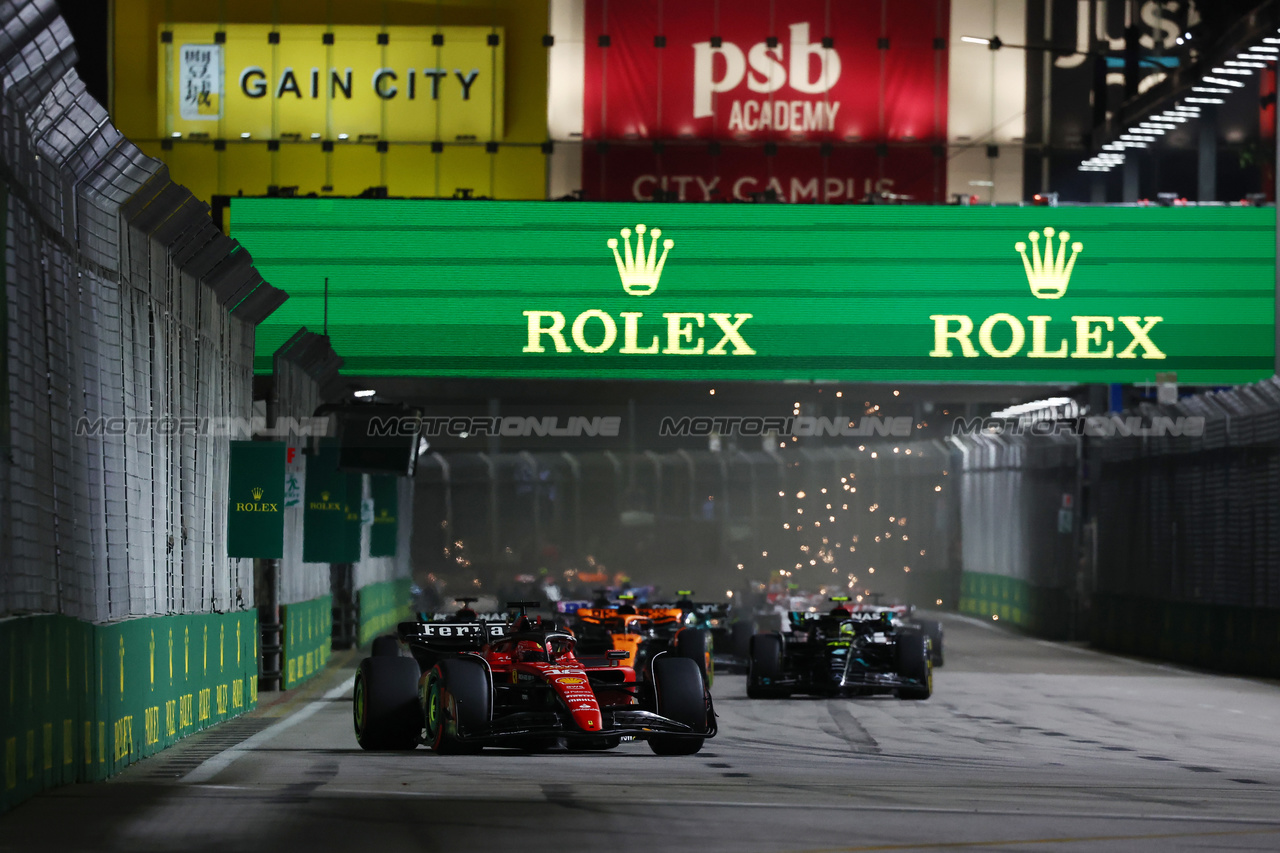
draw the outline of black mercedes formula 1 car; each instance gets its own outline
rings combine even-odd
[[[698,752],[706,739],[716,735],[716,713],[698,662],[665,652],[646,660],[644,678],[637,678],[636,668],[619,664],[628,652],[611,650],[596,661],[581,661],[575,654],[576,637],[526,610],[537,603],[515,602],[508,605],[521,611],[514,621],[401,622],[393,645],[384,642],[359,665],[353,696],[353,720],[357,741],[363,749],[410,750],[423,743],[442,753],[473,752],[487,746],[508,746],[539,752],[562,743],[570,749],[611,749],[625,740],[645,740],[657,755],[686,755]]]
[[[932,692],[932,668],[929,637],[918,628],[898,624],[891,612],[855,614],[845,606],[846,598],[832,598],[836,605],[829,613],[790,612],[787,631],[755,634],[751,639],[748,696],[752,698],[781,698],[797,693],[831,696],[894,694],[902,700],[927,700]]]
[[[893,605],[881,603],[882,595],[878,593],[868,593],[861,603],[847,605],[852,613],[859,614],[890,612],[898,623],[904,627],[912,627],[917,628],[929,637],[931,661],[934,667],[942,667],[944,663],[944,628],[939,620],[922,618],[917,615],[915,606],[908,604],[899,604]]]

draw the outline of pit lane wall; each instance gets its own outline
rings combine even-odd
[[[411,579],[399,578],[393,580],[370,585],[359,590],[359,627],[358,642],[362,646],[372,641],[376,636],[393,631],[398,623],[412,618]]]
[[[3,774],[0,780],[0,813],[44,789],[59,785],[105,779],[137,761],[167,748],[183,737],[253,709],[257,702],[257,621],[254,612],[140,618],[108,625],[96,625],[58,614],[0,620],[0,660],[6,673],[0,710],[0,751],[3,755]]]

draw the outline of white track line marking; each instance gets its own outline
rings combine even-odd
[[[334,700],[340,698],[353,688],[355,676],[353,675],[341,684],[325,693],[321,699],[312,702],[291,715],[207,760],[188,773],[181,781],[185,783],[206,783],[244,754],[273,739],[280,734],[297,725],[329,705]]]
[[[627,808],[656,806],[807,810],[945,814],[986,816],[1075,818],[1130,821],[1152,821],[1186,823],[1280,826],[1280,819],[1261,817],[1151,813],[1048,811],[1017,809],[909,806],[849,803],[827,803],[661,799],[627,800]],[[338,788],[327,786],[312,796],[325,797],[353,796],[367,798],[399,797],[413,799],[446,800],[465,799],[467,795],[453,792],[432,792]],[[538,793],[525,797],[500,796],[486,800],[491,803],[541,803],[545,800]],[[616,798],[581,797],[574,793],[571,798],[576,802],[607,806],[620,804]],[[206,788],[233,791],[250,791],[260,795],[262,789],[256,786],[207,785]]]

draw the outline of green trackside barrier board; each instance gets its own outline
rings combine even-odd
[[[408,577],[365,586],[358,591],[359,609],[358,643],[362,645],[372,641],[376,636],[393,631],[398,623],[412,618],[411,581]]]
[[[1029,617],[1029,585],[1024,580],[1001,575],[964,571],[961,578],[961,596],[959,607],[960,613],[986,618],[997,617],[1001,620],[1020,627],[1026,627]]]
[[[201,729],[239,715],[257,705],[257,618],[254,612],[141,618],[107,625],[94,625],[58,615],[21,617],[0,621],[0,757],[0,812],[45,788],[72,782],[101,780]]]
[[[325,666],[330,656],[332,647],[332,596],[327,595],[311,600],[282,606],[284,673],[284,689],[290,689],[311,677]]]
[[[255,369],[270,372],[273,352],[301,325],[318,326],[324,317],[324,279],[329,278],[328,331],[347,374],[577,378],[1138,383],[1172,372],[1183,383],[1241,384],[1271,376],[1274,367],[1275,212],[1256,208],[994,208],[796,205],[701,205],[234,198],[231,226],[265,277],[291,298],[257,329]]]
[[[1070,602],[1066,590],[1035,585],[1021,579],[1001,575],[964,571],[961,575],[961,596],[958,610],[963,613],[985,619],[996,617],[1002,624],[1011,624],[1034,635],[1054,639],[1066,638],[1071,629]]]

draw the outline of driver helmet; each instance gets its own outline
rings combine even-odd
[[[517,643],[514,656],[517,661],[524,662],[548,662],[548,655],[544,646],[537,642],[526,640],[522,640]]]
[[[550,657],[553,660],[561,658],[571,653],[574,647],[574,640],[563,637],[559,637],[551,640],[548,644]]]

